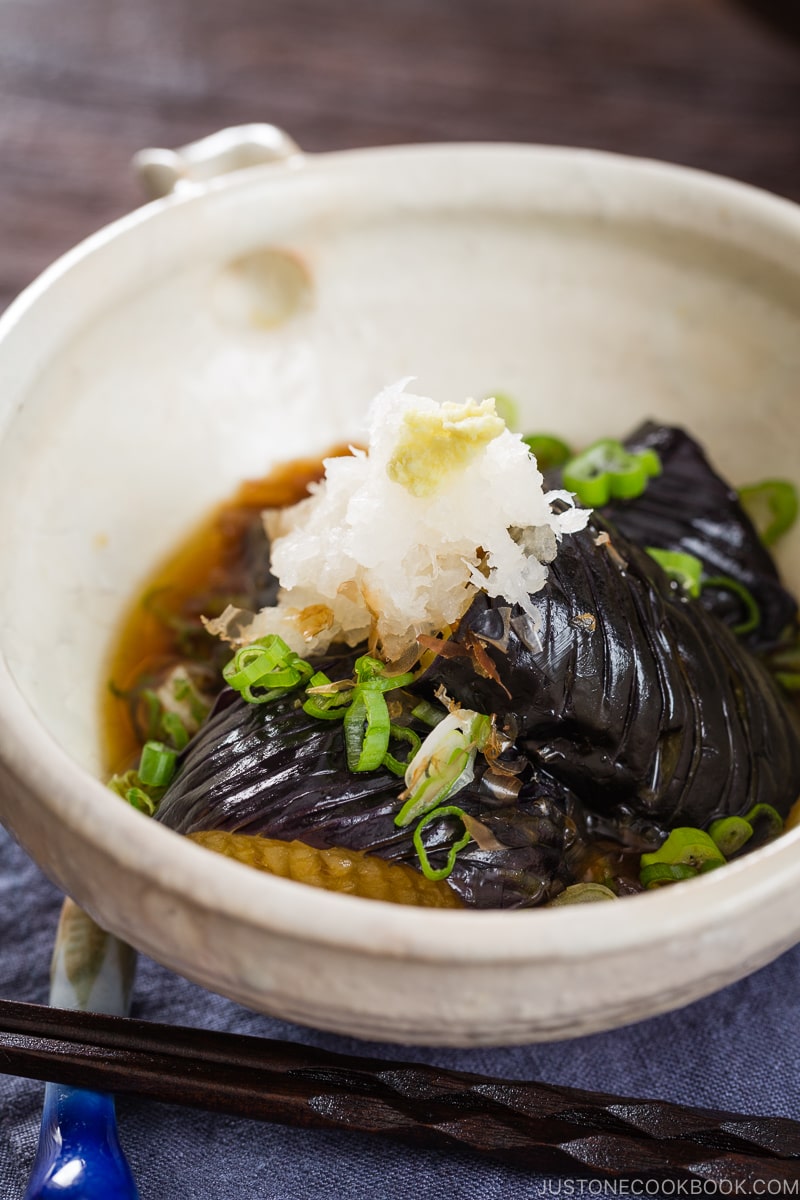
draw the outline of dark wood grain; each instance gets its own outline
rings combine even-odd
[[[62,1010],[0,1000],[0,1070],[120,1094],[125,1093],[284,1124],[387,1136],[411,1144],[472,1151],[524,1169],[612,1179],[726,1180],[725,1187],[752,1188],[756,1181],[792,1183],[800,1170],[800,1124],[784,1118],[754,1117],[522,1081],[511,1081],[414,1064],[336,1054],[291,1043]]]
[[[307,149],[446,139],[520,140],[592,146],[662,158],[722,172],[800,200],[800,53],[796,44],[731,0],[346,0],[69,0],[0,0],[0,308],[56,255],[105,222],[138,204],[140,196],[127,167],[133,152],[145,145],[175,146],[229,124],[265,120],[281,124]]]

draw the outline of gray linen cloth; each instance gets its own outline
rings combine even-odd
[[[285,1039],[331,1050],[421,1061],[451,1068],[761,1114],[800,1118],[800,951],[800,946],[754,975],[680,1011],[608,1033],[556,1043],[461,1051],[376,1045],[295,1026],[249,1012],[178,977],[149,960],[141,959],[132,1014],[140,1018]],[[538,1177],[466,1155],[413,1150],[391,1142],[356,1134],[304,1131],[124,1098],[117,1103],[121,1136],[144,1200],[400,1200],[412,1196],[446,1196],[448,1200],[530,1200],[544,1196],[595,1194],[556,1180]],[[47,999],[49,958],[62,897],[0,828],[0,997],[44,1003]],[[35,1150],[44,1085],[0,1075],[0,1200],[15,1200],[23,1194]]]

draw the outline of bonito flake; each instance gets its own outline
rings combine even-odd
[[[277,604],[252,615],[230,607],[207,628],[238,645],[275,632],[300,654],[324,652],[333,641],[355,645],[366,640],[390,662],[407,656],[421,634],[436,634],[460,620],[478,590],[520,606],[535,622],[538,617],[533,596],[543,587],[560,539],[585,527],[590,511],[575,508],[572,495],[562,491],[544,493],[542,476],[528,447],[496,414],[494,399],[451,404],[407,394],[405,380],[382,391],[370,409],[368,450],[325,460],[325,476],[308,497],[292,507],[263,514],[271,546],[271,568],[281,585]],[[553,512],[555,500],[567,502],[564,511]]]

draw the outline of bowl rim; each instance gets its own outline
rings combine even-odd
[[[624,898],[624,906],[587,905],[512,911],[488,911],[419,909],[331,893],[264,874],[215,854],[211,870],[208,852],[125,805],[109,805],[107,788],[71,758],[36,718],[0,654],[0,759],[17,782],[43,799],[50,818],[63,824],[121,869],[158,880],[160,886],[200,910],[233,918],[238,923],[296,940],[380,957],[452,964],[529,963],[600,958],[643,944],[692,937],[800,884],[800,827],[714,873],[683,882],[682,886]],[[148,203],[95,232],[46,268],[0,316],[0,346],[55,283],[108,244],[175,208],[203,204],[215,195],[235,193],[299,171],[358,170],[359,164],[384,158],[449,158],[454,161],[519,155],[532,164],[575,163],[602,175],[668,184],[689,199],[717,203],[726,211],[761,219],[800,244],[800,206],[750,185],[688,167],[596,150],[511,143],[468,142],[359,148],[302,156],[285,163],[251,167]],[[13,415],[10,404],[0,415],[0,439]],[[96,818],[105,804],[104,822]]]

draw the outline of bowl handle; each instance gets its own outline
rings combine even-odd
[[[187,186],[202,184],[222,175],[259,165],[302,160],[302,151],[292,138],[280,128],[270,124],[250,124],[227,128],[175,150],[155,148],[144,149],[135,155],[131,165],[150,198],[160,198]]]

